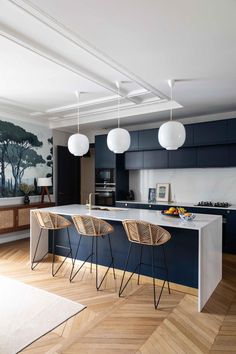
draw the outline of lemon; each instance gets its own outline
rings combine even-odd
[[[170,213],[174,212],[176,209],[175,207],[170,207],[169,210]]]

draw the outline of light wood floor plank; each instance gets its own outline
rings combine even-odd
[[[118,292],[120,281],[120,273],[115,281],[111,272],[104,283],[102,291],[96,291],[94,271],[91,275],[89,267],[83,269],[74,282],[69,283],[70,263],[66,263],[56,278],[51,278],[51,264],[49,259],[31,272],[29,265],[29,240],[22,240],[16,242],[0,245],[0,274],[10,277],[86,305],[86,309],[37,341],[24,350],[23,353],[30,354],[78,354],[181,354],[202,353],[219,354],[236,353],[236,255],[224,255],[224,266],[223,279],[202,313],[197,313],[197,300],[195,296],[172,290],[171,296],[165,288],[159,310],[154,310],[152,288],[151,283],[142,281],[139,287],[133,279],[124,293],[124,297],[118,298]],[[103,275],[103,269],[100,269],[99,276]]]

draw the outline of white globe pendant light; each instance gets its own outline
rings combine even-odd
[[[79,94],[77,90],[76,93],[76,94],[78,106],[78,133],[76,133],[70,136],[68,140],[68,148],[69,152],[75,156],[82,156],[86,154],[88,152],[89,148],[89,141],[86,135],[79,133]]]
[[[68,148],[71,154],[72,154],[75,156],[82,156],[86,154],[88,152],[89,148],[89,142],[88,137],[83,134],[77,133],[70,136],[68,142]]]
[[[118,103],[117,107],[118,119],[118,128],[113,129],[108,133],[107,140],[107,145],[110,150],[117,154],[119,154],[123,153],[129,149],[131,140],[130,135],[128,131],[122,128],[120,128],[120,96],[119,87],[120,87],[118,82],[116,82],[116,84],[118,91]]]
[[[172,102],[171,104],[170,117],[170,121],[167,122],[161,125],[159,129],[158,135],[158,139],[161,146],[165,148],[167,150],[176,150],[184,144],[186,137],[186,133],[185,128],[183,124],[177,121],[173,121],[172,118]],[[174,80],[168,80],[168,83],[171,89],[171,103],[173,99],[172,91],[174,84]]]
[[[130,143],[130,135],[128,131],[122,128],[118,128],[112,129],[109,133],[107,137],[107,144],[109,149],[115,153],[123,153],[129,149]]]

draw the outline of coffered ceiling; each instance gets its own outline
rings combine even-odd
[[[74,93],[77,89],[82,92],[80,102],[81,122],[86,129],[110,127],[116,125],[117,89],[114,81],[120,81],[121,111],[122,125],[142,124],[162,121],[167,118],[171,103],[175,111],[174,116],[181,119],[215,113],[236,111],[236,75],[235,71],[236,49],[236,24],[235,20],[236,4],[235,0],[181,0],[177,2],[153,0],[144,1],[130,0],[86,0],[0,0],[0,115],[39,122],[57,128],[72,130],[76,123],[77,101]],[[177,79],[174,94],[175,101],[170,102],[167,82],[169,78]]]

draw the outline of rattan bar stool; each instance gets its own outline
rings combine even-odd
[[[114,230],[112,226],[104,220],[100,219],[90,216],[83,216],[77,215],[72,217],[75,227],[79,235],[78,245],[73,262],[73,264],[70,277],[70,281],[72,281],[87,261],[91,259],[90,273],[92,270],[93,257],[95,254],[96,266],[96,289],[99,290],[108,272],[111,267],[113,268],[113,275],[115,280],[114,260],[113,256],[111,244],[110,235]],[[98,285],[98,237],[104,238],[106,235],[108,238],[111,261],[102,279]],[[75,263],[79,250],[82,236],[87,237],[91,237],[91,253],[87,257],[80,267],[74,272]],[[94,250],[94,238],[95,240],[95,253]]]
[[[153,288],[154,304],[155,310],[158,307],[165,283],[167,280],[169,295],[170,291],[168,275],[168,270],[165,253],[164,244],[170,240],[171,236],[169,232],[159,226],[142,221],[130,220],[125,220],[122,222],[130,244],[127,257],[125,266],[119,291],[119,296],[121,296],[124,290],[134,274],[138,269],[138,283],[139,285],[141,267],[142,265],[151,266],[152,268],[153,284]],[[136,266],[133,272],[123,286],[126,271],[128,266],[130,256],[132,248],[134,243],[140,245],[140,253],[139,262]],[[155,268],[161,268],[165,269],[166,274],[166,278],[163,283],[158,299],[156,297],[155,274]],[[161,246],[163,253],[164,267],[156,266],[154,260],[155,256],[154,251],[156,246]],[[152,260],[151,265],[142,263],[142,258],[143,246],[150,246],[151,250],[151,258]]]
[[[40,241],[42,234],[42,230],[53,230],[52,237],[52,255],[53,253],[52,262],[52,276],[55,276],[58,272],[68,257],[70,256],[73,260],[71,243],[70,239],[69,228],[71,226],[71,222],[66,219],[60,215],[49,212],[34,210],[33,212],[36,219],[39,225],[40,229],[39,235],[36,246],[33,258],[31,265],[31,269],[34,270],[39,263],[46,257],[49,252],[46,252],[44,256],[39,260],[35,262],[35,259]],[[55,230],[67,229],[68,243],[68,247],[55,244]],[[54,271],[55,256],[55,248],[57,247],[69,250],[64,259],[61,263],[59,267]]]

